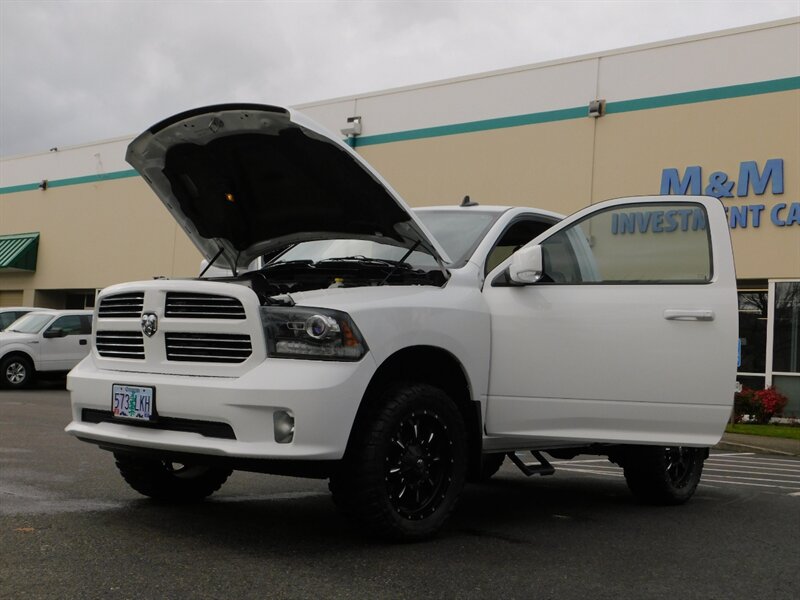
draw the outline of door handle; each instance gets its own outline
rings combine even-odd
[[[87,340],[85,339],[81,339],[80,341],[79,339],[79,344],[82,345],[87,345]]]
[[[663,315],[665,320],[673,320],[686,321],[690,320],[699,321],[713,321],[715,318],[714,311],[709,309],[698,309],[694,310],[676,309],[665,309]]]

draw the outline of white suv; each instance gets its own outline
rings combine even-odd
[[[37,372],[55,373],[68,371],[81,361],[89,352],[92,321],[92,311],[47,310],[37,309],[24,315],[9,325],[7,329],[0,333],[0,372],[2,385],[11,388],[21,388],[30,384]]]
[[[212,265],[229,269],[231,276],[207,280],[152,280],[112,286],[98,296],[92,352],[68,377],[74,417],[66,432],[113,452],[121,474],[134,489],[157,500],[199,500],[216,491],[234,469],[329,479],[335,503],[371,531],[393,539],[417,539],[435,534],[450,513],[466,480],[491,477],[506,455],[528,475],[554,472],[543,452],[565,460],[584,452],[607,456],[623,466],[630,488],[643,502],[682,503],[694,494],[709,447],[719,440],[731,408],[735,378],[737,305],[729,231],[721,202],[708,197],[630,198],[598,203],[567,218],[536,209],[464,205],[413,210],[348,146],[294,111],[262,105],[224,105],[182,113],[155,125],[130,143],[128,157]],[[532,451],[535,461],[524,463],[522,452]]]

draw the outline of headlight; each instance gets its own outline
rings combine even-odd
[[[346,313],[334,310],[303,307],[283,307],[267,306],[260,309],[266,340],[268,357],[299,358],[356,361],[362,358],[367,350],[366,343],[350,317]]]

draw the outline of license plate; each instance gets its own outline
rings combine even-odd
[[[146,387],[112,384],[112,412],[115,417],[137,420],[149,421],[155,416],[155,387]]]

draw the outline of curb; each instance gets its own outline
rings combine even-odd
[[[785,456],[796,456],[796,454],[772,448],[766,448],[754,445],[744,444],[723,441],[714,446],[714,449],[723,450],[727,450],[739,452],[754,451],[767,454],[777,454]]]

